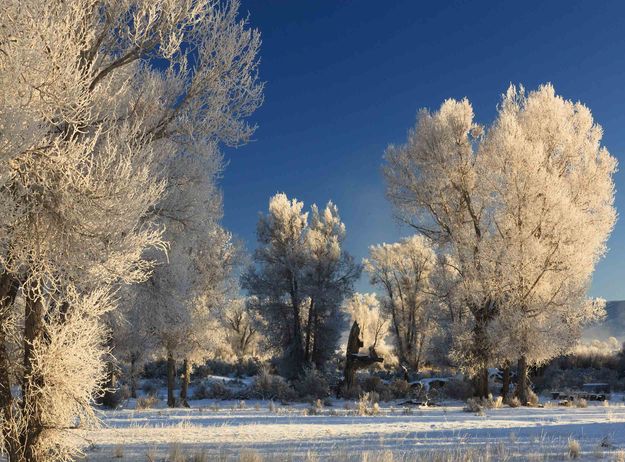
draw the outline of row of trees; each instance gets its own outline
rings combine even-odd
[[[488,397],[488,368],[498,366],[507,371],[516,362],[519,374],[516,395],[526,405],[529,397],[528,369],[567,352],[578,341],[582,327],[604,315],[604,301],[586,296],[595,265],[606,251],[606,241],[616,220],[613,179],[617,162],[601,144],[602,132],[585,106],[559,98],[550,84],[527,94],[523,88],[510,87],[500,103],[495,121],[488,128],[475,124],[469,101],[447,100],[435,114],[422,110],[406,144],[387,148],[384,169],[390,199],[400,219],[418,233],[397,243],[373,246],[363,264],[379,296],[350,295],[360,269],[341,248],[345,230],[332,203],[320,214],[314,206],[310,226],[302,203],[280,194],[271,199],[269,215],[260,219],[258,233],[260,246],[255,255],[256,265],[243,277],[243,286],[253,298],[252,305],[264,320],[288,377],[296,377],[307,363],[322,367],[329,354],[337,349],[345,310],[358,320],[367,344],[391,352],[401,364],[417,372],[426,359],[460,368],[475,379],[475,396]]]
[[[570,102],[556,95],[551,84],[529,93],[512,86],[502,98],[496,119],[490,127],[484,128],[474,122],[472,108],[468,101],[447,100],[435,114],[423,110],[405,145],[388,147],[384,172],[388,187],[388,195],[400,219],[428,238],[439,259],[444,277],[437,279],[436,301],[448,310],[452,333],[452,356],[456,364],[478,378],[477,395],[488,395],[488,367],[518,362],[519,380],[517,391],[520,400],[526,404],[528,391],[527,372],[529,365],[542,363],[568,350],[578,340],[581,327],[603,315],[604,300],[588,299],[587,292],[595,265],[606,250],[606,242],[615,222],[613,175],[617,162],[601,144],[602,131],[583,104]]]

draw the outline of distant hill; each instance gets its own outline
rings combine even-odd
[[[606,309],[607,315],[605,319],[599,323],[585,329],[582,336],[583,341],[599,340],[604,341],[610,337],[614,337],[621,341],[625,341],[625,300],[613,301],[607,302]]]

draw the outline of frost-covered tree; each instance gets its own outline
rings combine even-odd
[[[321,213],[315,204],[311,208],[310,222],[306,236],[306,250],[307,262],[305,274],[305,289],[307,294],[305,320],[304,361],[321,369],[327,360],[335,353],[343,330],[347,327],[341,306],[346,297],[351,294],[353,285],[360,275],[362,267],[355,263],[351,255],[344,250],[343,245],[346,234],[346,227],[341,221],[337,207],[330,201]]]
[[[311,223],[308,222],[308,213],[303,212],[303,203],[296,200],[289,200],[285,194],[277,194],[270,199],[268,216],[260,216],[258,227],[258,240],[260,245],[254,255],[255,264],[242,277],[243,288],[251,295],[250,301],[266,321],[267,339],[282,357],[282,372],[293,379],[302,373],[305,365],[312,363],[320,368],[337,347],[343,324],[343,316],[340,308],[344,299],[351,292],[353,283],[360,273],[360,268],[342,248],[345,228],[339,217],[337,208],[330,202],[322,213],[313,205]]]
[[[436,301],[431,277],[437,263],[437,257],[429,240],[421,235],[416,235],[393,244],[384,244],[370,247],[370,257],[365,260],[365,269],[370,275],[371,283],[378,286],[384,294],[381,298],[381,304],[389,320],[396,351],[400,363],[418,372],[427,354],[431,340],[437,329]]]
[[[478,376],[477,394],[486,396],[488,392],[488,368],[492,360],[487,328],[496,314],[495,295],[499,292],[492,285],[490,261],[483,257],[484,248],[492,229],[490,216],[487,212],[490,205],[489,198],[480,187],[479,180],[485,170],[485,160],[475,154],[474,144],[479,141],[482,130],[473,121],[473,111],[468,101],[446,100],[436,114],[421,110],[415,129],[410,131],[407,143],[402,146],[390,146],[385,155],[386,163],[384,171],[388,186],[388,197],[394,205],[400,219],[431,239],[444,251],[448,251],[456,265],[456,273],[461,276],[457,291],[462,293],[458,298],[469,310],[473,318],[470,348],[466,348],[464,367],[467,371]]]
[[[579,339],[582,327],[603,314],[604,301],[588,299],[587,292],[595,265],[606,249],[606,242],[615,221],[613,174],[616,168],[616,161],[601,144],[602,130],[594,121],[588,108],[557,96],[552,86],[547,85],[527,94],[520,88],[511,87],[504,96],[496,120],[485,136],[479,154],[488,158],[496,175],[487,176],[484,181],[496,204],[492,213],[497,232],[493,234],[493,256],[500,262],[503,297],[494,335],[501,339],[499,343],[504,357],[509,360],[518,360],[519,377],[516,392],[522,402],[527,404],[528,396],[527,366],[541,364],[569,350]]]
[[[260,103],[262,88],[256,78],[258,35],[237,18],[238,3],[199,2],[159,1],[75,1],[7,0],[0,5],[0,189],[0,300],[0,394],[2,445],[11,462],[69,460],[79,453],[78,441],[65,433],[79,418],[83,425],[95,421],[90,404],[104,378],[105,329],[101,316],[115,306],[111,291],[117,284],[144,281],[153,264],[144,258],[146,248],[162,247],[162,231],[153,215],[165,185],[159,170],[166,160],[183,152],[202,152],[204,145],[220,141],[235,145],[246,140],[254,129],[242,120]]]
[[[176,360],[182,360],[182,371],[183,379],[180,394],[180,403],[186,404],[191,367],[194,362],[202,359],[222,341],[217,310],[229,298],[234,279],[233,270],[238,261],[238,248],[233,244],[231,235],[220,227],[217,221],[220,216],[215,214],[221,211],[219,193],[214,188],[212,177],[200,179],[204,170],[192,168],[185,174],[177,177],[178,186],[169,199],[164,201],[159,212],[167,226],[166,236],[171,244],[166,259],[162,259],[147,283],[136,288],[139,294],[137,309],[145,312],[143,318],[149,331],[167,358],[168,382],[168,406],[177,404],[174,396]],[[192,181],[193,175],[201,175],[198,179]]]
[[[468,371],[479,372],[477,395],[487,395],[487,366],[503,359],[519,359],[523,376],[527,362],[540,362],[553,355],[579,333],[579,327],[602,311],[600,304],[587,299],[586,290],[595,264],[605,250],[605,242],[614,222],[612,175],[616,162],[600,144],[601,132],[584,105],[571,103],[556,96],[552,87],[547,85],[526,96],[512,88],[504,98],[496,121],[486,132],[474,123],[472,109],[468,101],[447,100],[436,113],[421,112],[415,129],[409,133],[407,145],[389,148],[386,154],[385,176],[388,182],[388,194],[402,219],[436,242],[441,250],[448,253],[447,268],[453,281],[453,302],[466,308],[472,319],[462,332],[457,332],[456,357]]]
[[[111,335],[110,343],[111,349],[110,367],[116,372],[121,368],[127,368],[123,372],[132,398],[137,398],[137,386],[142,368],[146,361],[150,360],[155,349],[154,339],[148,328],[149,324],[145,318],[147,313],[137,308],[136,291],[134,286],[124,288],[119,295],[120,303],[118,309],[109,314],[107,321]],[[116,387],[111,387],[108,393],[117,393]]]
[[[306,252],[306,231],[309,215],[303,211],[304,204],[294,199],[290,201],[285,194],[280,193],[270,198],[268,215],[261,215],[257,227],[257,237],[259,245],[253,256],[255,264],[242,277],[242,286],[252,297],[250,301],[268,324],[267,339],[282,356],[282,372],[294,378],[304,371],[304,348],[302,328],[302,306],[306,298],[305,288]]]
[[[249,304],[245,298],[237,298],[227,301],[224,306],[220,311],[221,327],[225,330],[225,338],[234,356],[240,361],[247,357],[257,356],[260,353],[259,346],[263,340],[262,336],[260,332],[262,320],[258,312],[249,308],[254,304]]]

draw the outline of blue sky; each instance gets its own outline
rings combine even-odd
[[[437,108],[445,98],[470,98],[479,123],[488,123],[493,119],[499,99],[510,83],[522,83],[528,90],[550,81],[561,96],[586,103],[604,129],[604,144],[625,166],[625,2],[613,1],[486,2],[468,1],[445,2],[341,0],[242,0],[241,11],[249,13],[251,24],[262,32],[261,79],[266,82],[265,102],[252,119],[259,127],[252,142],[242,148],[226,150],[227,167],[223,178],[225,225],[244,241],[249,251],[254,250],[257,213],[266,211],[269,197],[279,191],[304,201],[306,205],[336,202],[348,232],[346,248],[360,260],[371,244],[394,241],[411,232],[394,221],[391,208],[384,195],[385,187],[380,172],[383,152],[389,143],[403,143],[420,107]],[[612,300],[625,298],[625,223],[617,223],[609,243],[609,254],[598,264],[590,294]],[[616,175],[618,210],[625,204],[623,172]],[[356,289],[370,290],[364,274]]]

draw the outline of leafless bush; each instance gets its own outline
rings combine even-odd
[[[288,401],[294,400],[296,396],[295,392],[282,377],[270,374],[267,370],[262,370],[255,378],[251,391],[251,395],[256,398],[265,399]]]
[[[147,409],[151,409],[155,407],[159,401],[159,398],[155,395],[149,395],[147,396],[138,398],[136,404],[136,409],[140,410]]]
[[[294,384],[295,391],[300,398],[318,399],[327,397],[330,393],[330,389],[327,381],[323,375],[315,368],[307,368],[304,372]]]

